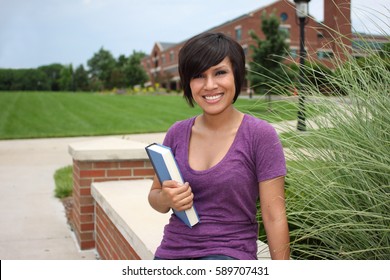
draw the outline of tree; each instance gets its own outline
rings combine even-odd
[[[148,76],[144,69],[141,65],[141,60],[146,55],[142,52],[133,51],[133,54],[129,56],[128,60],[124,67],[124,72],[126,77],[126,81],[128,86],[143,85],[147,80],[148,82]]]
[[[112,70],[109,81],[110,88],[114,87],[121,88],[132,87],[136,85],[142,85],[149,79],[145,71],[141,66],[141,59],[146,55],[142,52],[133,51],[133,52],[128,58],[124,55],[120,55],[117,60],[115,68]]]
[[[116,66],[119,68],[123,68],[126,64],[128,61],[127,57],[126,56],[122,54],[122,55],[119,56],[117,62]]]
[[[12,85],[11,90],[49,90],[50,88],[49,82],[47,77],[45,73],[43,71],[36,69],[16,69],[14,73],[14,80]]]
[[[112,72],[116,66],[116,61],[115,59],[109,51],[103,49],[103,47],[96,53],[95,53],[91,59],[89,59],[87,63],[89,67],[89,71],[93,79],[95,80],[97,79],[102,82],[105,88],[110,88],[110,80]]]
[[[50,84],[50,89],[53,91],[59,91],[60,89],[60,76],[61,72],[64,67],[64,66],[58,63],[53,63],[53,64],[41,66],[38,69],[46,73],[48,79]]]
[[[122,68],[117,67],[112,70],[110,78],[110,83],[109,81],[110,88],[124,88],[127,86],[125,73],[123,68]]]
[[[10,90],[14,81],[15,77],[14,79],[15,73],[14,75],[15,70],[9,69],[0,69],[0,90]]]
[[[288,45],[286,42],[287,34],[278,28],[280,24],[278,18],[275,14],[271,14],[268,18],[265,12],[261,16],[262,21],[262,25],[261,27],[266,39],[262,40],[252,31],[250,35],[256,42],[257,46],[251,46],[253,51],[252,60],[250,63],[250,71],[248,77],[252,87],[254,88],[255,92],[259,93],[264,92],[268,94],[273,85],[285,82],[285,70],[282,63],[288,51]]]
[[[74,78],[73,67],[71,64],[67,66],[64,66],[60,74],[60,89],[63,91],[73,91],[75,90],[74,83]]]
[[[0,69],[0,90],[24,90],[79,91],[100,91],[106,89],[131,87],[137,85],[142,85],[148,80],[148,76],[141,65],[141,60],[146,55],[142,52],[133,51],[130,56],[120,55],[116,61],[110,52],[101,48],[87,63],[89,67],[89,71],[86,70],[82,64],[74,70],[72,65],[62,65],[57,63],[41,66],[36,69]]]
[[[89,89],[89,85],[88,74],[83,65],[82,64],[78,66],[74,73],[74,77],[75,89],[78,91],[88,91]]]

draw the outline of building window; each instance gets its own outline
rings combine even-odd
[[[163,66],[166,62],[166,59],[165,54],[161,56],[162,64]]]
[[[246,58],[247,56],[248,58],[248,45],[244,45],[242,47]]]
[[[174,51],[171,51],[170,54],[170,62],[173,62],[174,60]]]
[[[288,18],[288,14],[284,12],[282,13],[281,13],[280,17],[282,22],[285,22]]]
[[[318,31],[317,34],[317,38],[322,39],[324,38],[324,36],[322,32],[320,31]]]
[[[237,41],[241,41],[242,39],[242,30],[241,26],[237,26],[235,29],[235,38]]]
[[[294,48],[290,48],[289,55],[292,56],[290,57],[294,59],[298,57],[298,49]]]
[[[287,40],[288,39],[290,38],[290,25],[280,25],[279,27],[279,31],[285,34]]]
[[[154,54],[153,60],[154,62],[154,66],[156,69],[159,65],[159,63],[158,59],[159,61],[158,54],[156,51]]]
[[[355,39],[352,43],[352,48],[355,49],[365,49],[380,50],[384,48],[385,43],[383,42],[374,41]]]
[[[319,50],[318,52],[317,50],[317,55],[318,59],[322,60],[325,59],[331,59],[335,56],[334,55],[332,51],[324,50]]]

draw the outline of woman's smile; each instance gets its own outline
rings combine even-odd
[[[211,95],[206,95],[202,97],[209,103],[215,103],[219,101],[223,96],[222,92],[221,94]]]

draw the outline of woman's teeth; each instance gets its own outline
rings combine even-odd
[[[215,100],[221,97],[223,95],[221,94],[219,95],[207,96],[203,97],[207,100]]]

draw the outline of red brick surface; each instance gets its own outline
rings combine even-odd
[[[154,177],[154,172],[149,160],[143,160],[107,161],[79,161],[73,160],[73,193],[74,205],[72,215],[74,231],[81,249],[91,249],[98,245],[96,242],[103,242],[99,246],[99,252],[107,259],[125,259],[130,257],[134,259],[139,258],[132,249],[128,248],[123,238],[121,239],[117,233],[108,235],[105,231],[109,229],[110,233],[115,231],[115,226],[111,225],[107,222],[105,227],[99,227],[100,232],[99,239],[96,239],[98,231],[95,234],[95,221],[97,221],[97,217],[95,217],[95,203],[91,193],[91,184],[94,182],[99,182],[121,180],[150,179]],[[115,243],[120,241],[124,251],[114,252],[107,242]]]
[[[113,224],[101,207],[98,204],[96,207],[96,248],[99,255],[101,259],[108,260],[140,260],[140,258],[131,246],[125,239],[122,234],[118,231],[117,227]]]

